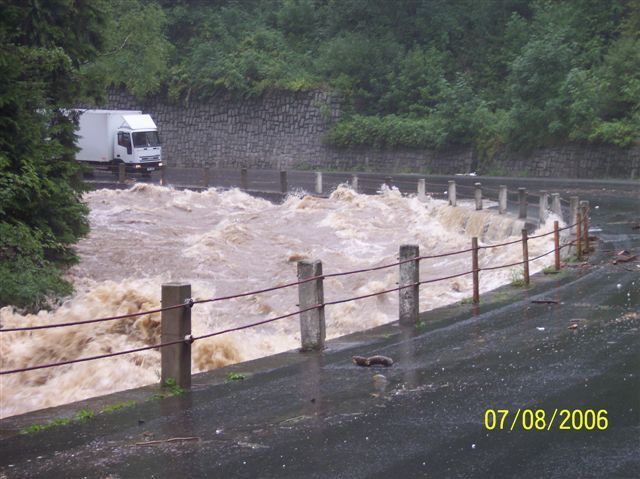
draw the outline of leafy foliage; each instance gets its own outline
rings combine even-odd
[[[236,381],[240,381],[246,379],[246,375],[242,373],[229,372],[227,375],[227,381],[231,382]]]
[[[83,65],[83,73],[116,86],[123,86],[136,96],[141,97],[158,92],[161,86],[168,78],[168,62],[173,48],[164,35],[167,20],[164,12],[157,3],[137,0],[109,0],[105,5],[104,44],[100,53],[94,60]]]
[[[174,378],[167,378],[164,382],[161,387],[161,391],[157,393],[152,395],[149,399],[151,401],[159,400],[171,397],[179,396],[185,393],[187,391],[179,386]]]
[[[637,140],[639,134],[638,41],[640,2],[636,0],[554,2],[546,0],[463,0],[452,2],[433,0],[258,0],[205,2],[194,0],[162,1],[167,21],[166,37],[175,46],[167,81],[174,97],[213,96],[227,91],[240,96],[261,94],[271,89],[333,88],[341,93],[346,103],[346,113],[325,140],[336,145],[419,146],[437,147],[452,143],[472,145],[489,155],[503,145],[526,148],[566,141],[602,142],[626,146]]]
[[[15,2],[3,8],[0,20],[0,36],[3,44],[0,57],[0,306],[8,304],[24,307],[38,307],[45,304],[47,296],[64,294],[70,291],[70,285],[61,279],[59,266],[75,261],[72,244],[88,231],[87,211],[80,199],[82,185],[77,178],[79,167],[75,160],[75,118],[63,109],[91,92],[79,71],[79,65],[93,58],[102,45],[101,32],[103,28],[101,2],[55,0],[50,2]]]

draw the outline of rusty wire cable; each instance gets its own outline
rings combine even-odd
[[[472,251],[474,249],[467,249],[458,251],[407,259],[398,262],[375,267],[336,273],[327,274],[277,286],[248,292],[206,299],[190,299],[188,306],[233,299],[264,293],[295,286],[323,278],[328,278],[375,271],[397,266],[408,262],[445,257],[464,253]],[[0,328],[0,332],[10,332],[29,331],[62,327],[89,324],[100,322],[131,318],[145,315],[158,313],[164,311],[184,307],[185,303],[166,307],[126,314],[86,320],[25,327],[11,328]],[[522,242],[519,239],[508,242],[492,245],[479,246],[478,250],[505,246]],[[529,239],[534,239],[554,234],[554,230],[550,232],[530,237]],[[557,230],[562,231],[573,227],[578,224],[576,223]],[[499,268],[485,268],[485,270]],[[522,263],[513,263],[513,265],[522,264]]]
[[[242,293],[232,295],[217,297],[206,299],[197,299],[193,301],[193,304],[201,304],[239,298],[263,293],[291,287],[296,286],[310,282],[319,279],[323,278],[323,274],[319,276],[316,276],[290,283],[286,283],[286,284],[268,288]]]
[[[158,313],[164,311],[181,308],[182,307],[189,306],[189,304],[180,304],[171,306],[138,312],[121,315],[85,320],[63,323],[58,323],[43,325],[25,327],[11,328],[0,328],[0,332],[6,332],[29,331],[70,326],[80,325],[114,320],[125,319],[150,314]]]
[[[154,345],[137,348],[129,350],[112,353],[107,353],[100,355],[93,356],[68,360],[56,363],[50,363],[42,365],[28,367],[15,369],[14,370],[0,371],[0,375],[4,375],[41,369],[72,364],[77,363],[100,359],[108,358],[142,351],[164,347],[189,341],[188,339],[183,339]]]
[[[273,287],[232,295],[203,299],[190,300],[188,306],[233,299],[264,293],[295,286],[313,281],[319,279],[343,276],[353,274],[376,271],[393,267],[410,262],[445,257],[470,252],[474,249],[468,249],[434,255],[429,255],[406,259],[398,262],[375,267],[336,273],[331,273]],[[88,324],[100,322],[131,318],[178,308],[186,306],[181,304],[167,307],[127,314],[72,322],[13,328],[0,328],[0,332],[10,332],[29,331],[62,327]],[[487,249],[505,246],[521,242],[520,239],[508,242],[492,245],[481,246],[477,249]],[[547,233],[528,238],[533,239],[552,234],[554,231]],[[562,231],[577,225],[577,223],[558,230]]]
[[[453,275],[452,275],[445,277],[438,278],[422,281],[419,283],[420,285],[425,284],[433,283],[435,282],[442,281],[471,274],[474,272],[473,270],[462,273],[460,273]]]
[[[413,283],[401,286],[391,289],[381,291],[360,296],[343,299],[324,302],[323,305],[332,305],[339,304],[372,297],[390,293],[390,292],[399,291],[411,287],[415,286],[419,286],[420,284],[418,281],[417,283]]]
[[[74,359],[60,362],[15,369],[14,370],[0,371],[0,375],[4,375],[41,369],[72,364],[94,360],[107,358],[139,352],[147,350],[156,349],[186,342],[193,343],[194,341],[239,330],[246,329],[292,316],[321,307],[323,305],[316,305],[311,307],[291,313],[242,326],[228,329],[195,337],[190,335],[184,339],[167,342],[113,353],[107,353],[100,355]]]
[[[186,342],[193,343],[194,341],[242,330],[266,324],[290,317],[309,311],[323,307],[382,295],[412,287],[455,278],[473,273],[474,270],[439,278],[432,279],[409,284],[390,289],[356,297],[330,301],[290,313],[249,324],[197,336],[190,335],[181,340],[172,341],[113,353],[109,353],[59,362],[27,367],[4,371],[0,371],[0,375],[5,375],[42,369],[119,356],[147,350],[156,349]],[[499,269],[519,265],[537,260],[554,252],[556,248],[526,261],[493,267],[478,268],[478,272]],[[165,308],[159,308],[158,311],[190,306],[194,301],[187,303]],[[322,276],[317,276],[297,283],[302,283],[322,278]],[[561,249],[573,245],[573,241],[559,247]],[[413,258],[400,263],[418,260]],[[132,315],[123,315],[124,318]]]
[[[192,341],[203,339],[220,335],[228,333],[242,330],[266,324],[273,322],[293,316],[322,307],[325,304],[319,304],[300,310],[290,313],[260,321],[246,325],[230,328],[223,330],[215,332],[209,333],[199,336],[192,337]]]
[[[175,309],[187,306],[191,307],[192,305],[238,298],[295,286],[316,280],[322,278],[322,276],[316,276],[292,283],[264,289],[227,296],[200,300],[189,299],[187,303],[133,313],[122,315],[106,317],[88,320],[33,326],[13,328],[0,328],[0,332],[7,332],[30,331],[36,330],[88,324],[99,322],[125,319]]]

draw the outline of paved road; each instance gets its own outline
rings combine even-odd
[[[503,184],[510,185],[510,192],[515,199],[517,186],[527,187],[532,194],[538,194],[540,190],[555,191],[561,188],[568,194],[578,190],[584,190],[620,188],[624,191],[631,191],[639,187],[638,181],[613,180],[607,181],[583,179],[573,180],[568,184],[566,179],[546,178],[519,178],[431,175],[370,173],[360,172],[323,172],[323,190],[328,193],[341,183],[350,183],[354,174],[358,177],[360,191],[369,194],[375,193],[387,179],[404,193],[415,193],[418,179],[423,177],[426,181],[428,193],[437,196],[444,196],[448,180],[454,179],[458,185],[458,193],[460,197],[473,198],[473,184],[480,181],[485,188],[485,197],[496,199],[498,185]],[[280,172],[276,170],[247,170],[247,188],[254,191],[281,192]],[[205,181],[204,169],[178,168],[167,168],[166,178],[169,185],[177,187],[204,187]],[[241,177],[239,169],[210,169],[209,174],[208,185],[226,188],[241,186]],[[289,171],[287,175],[289,190],[315,192],[316,173],[311,171]],[[130,175],[128,181],[160,183],[160,172],[153,172],[150,178],[143,178],[138,175]],[[114,180],[115,176],[105,171],[97,171],[89,181],[110,182]]]
[[[528,215],[531,220],[537,220],[538,213],[539,195],[541,191],[561,193],[566,216],[568,216],[568,200],[570,195],[588,195],[593,198],[598,198],[603,194],[607,197],[619,195],[640,201],[639,182],[631,180],[595,180],[583,179],[569,180],[550,178],[520,178],[403,174],[392,175],[383,173],[347,172],[323,172],[323,194],[328,194],[341,184],[351,184],[354,175],[358,176],[358,188],[361,193],[374,194],[379,191],[384,183],[388,182],[405,194],[416,193],[418,180],[425,179],[427,194],[438,199],[446,199],[448,180],[455,180],[457,187],[457,197],[462,200],[470,200],[474,198],[475,183],[480,182],[483,187],[483,198],[497,202],[499,185],[508,185],[508,196],[509,208],[513,213],[518,211],[518,187],[525,187],[528,192]],[[203,169],[185,168],[167,168],[166,179],[168,185],[177,188],[203,188],[205,184],[223,188],[242,187],[240,170],[230,169],[209,170],[207,181]],[[249,170],[247,174],[247,189],[253,194],[277,201],[282,198],[282,186],[279,170]],[[316,182],[316,173],[311,171],[288,171],[287,176],[287,192],[315,192]],[[115,176],[105,171],[96,171],[94,176],[88,179],[89,187],[114,186]],[[160,172],[153,172],[150,178],[143,178],[139,175],[130,175],[122,187],[128,187],[135,182],[160,184]]]
[[[376,477],[547,477],[570,478],[635,477],[640,469],[640,287],[638,263],[611,264],[612,255],[621,248],[638,252],[640,232],[631,228],[640,221],[640,202],[637,184],[587,185],[581,193],[593,203],[593,225],[604,230],[591,266],[573,267],[561,276],[536,277],[529,291],[506,287],[486,298],[478,309],[463,305],[423,314],[426,327],[402,329],[395,324],[332,341],[322,354],[289,353],[196,376],[193,392],[160,401],[142,401],[152,393],[149,388],[103,398],[102,404],[132,398],[141,402],[134,407],[99,415],[91,420],[27,435],[13,433],[28,424],[63,415],[87,405],[98,409],[92,401],[0,421],[0,477],[158,477],[328,477],[351,478]],[[523,430],[522,419],[510,430],[518,408],[544,409],[547,422],[556,409],[607,411],[607,430],[560,430],[558,417],[549,430]],[[396,360],[392,368],[361,369],[350,362],[352,355],[385,354]],[[487,408],[510,410],[503,429],[487,430],[483,422]],[[230,370],[248,375],[244,381],[224,382]],[[180,436],[197,439],[137,445],[149,440],[160,441]],[[557,303],[531,303],[544,298]],[[571,183],[572,192],[582,185]]]

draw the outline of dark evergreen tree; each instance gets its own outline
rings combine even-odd
[[[71,286],[62,279],[60,267],[76,260],[72,245],[88,231],[87,209],[80,199],[82,185],[78,178],[79,167],[75,160],[75,120],[67,108],[91,92],[87,86],[97,87],[95,82],[87,82],[80,73],[80,66],[94,57],[101,45],[103,19],[101,2],[53,0],[45,2],[3,2],[0,13],[0,38],[2,45],[0,52],[0,306],[8,304],[26,307],[39,307],[45,303],[47,296],[68,293]]]

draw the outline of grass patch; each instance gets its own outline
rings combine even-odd
[[[58,418],[44,424],[34,424],[25,428],[20,431],[21,434],[31,434],[57,427],[69,425],[73,422],[83,421],[91,418],[94,416],[94,412],[88,409],[79,410],[74,417]]]
[[[73,418],[57,418],[45,424],[35,424],[27,427],[19,432],[22,434],[30,434],[50,429],[56,427],[69,425],[73,422]]]
[[[174,378],[167,378],[162,385],[160,392],[153,395],[148,400],[158,400],[182,395],[187,391],[179,386]]]
[[[93,418],[95,416],[95,412],[89,409],[82,409],[76,413],[75,418],[78,422],[79,421],[83,422]]]
[[[473,298],[471,297],[465,297],[467,298],[463,298],[459,303],[461,305],[465,305],[472,304],[473,300]]]
[[[230,372],[227,376],[227,380],[228,382],[235,381],[240,381],[246,379],[246,375],[242,373],[238,373]]]
[[[173,378],[167,378],[164,383],[163,385],[163,389],[164,389],[172,396],[174,396],[184,394],[185,390],[182,387],[178,386],[176,380]]]

